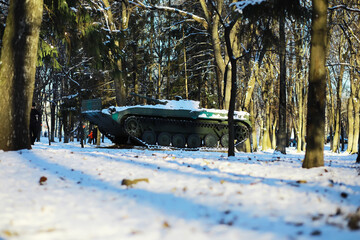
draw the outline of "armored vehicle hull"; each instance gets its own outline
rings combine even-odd
[[[228,131],[227,111],[215,109],[205,109],[199,108],[199,102],[186,100],[168,100],[163,102],[156,100],[157,105],[140,105],[124,107],[111,107],[103,110],[97,109],[99,104],[96,100],[92,100],[83,103],[83,115],[92,123],[98,126],[101,132],[103,133],[116,144],[123,144],[127,143],[138,144],[149,146],[168,146],[178,148],[186,148],[195,149],[203,147],[211,148],[224,147],[228,147],[229,138]],[[248,138],[251,126],[248,113],[235,111],[234,115],[235,127],[235,145],[240,144]]]

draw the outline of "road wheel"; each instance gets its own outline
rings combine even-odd
[[[226,148],[228,148],[229,144],[229,134],[225,134],[221,137],[220,141],[221,145]]]
[[[236,127],[235,138],[237,140],[237,144],[241,143],[246,140],[249,136],[249,129],[245,126],[241,125]]]
[[[196,148],[200,147],[201,143],[201,139],[198,134],[191,134],[188,138],[187,142],[187,146],[190,148]]]
[[[125,121],[124,126],[126,133],[132,136],[139,137],[141,136],[141,132],[140,125],[136,118],[137,117],[131,116],[133,117],[128,117]]]
[[[151,131],[145,131],[142,136],[142,140],[146,143],[151,145],[155,145],[156,143],[156,136],[155,132]]]
[[[218,140],[218,138],[213,134],[207,134],[205,137],[204,142],[205,140],[205,146],[208,147],[212,148],[217,146]]]
[[[182,134],[175,134],[172,138],[172,143],[174,147],[183,148],[185,147],[186,141],[185,136]]]
[[[161,132],[158,137],[158,141],[159,145],[164,146],[170,146],[171,142],[171,134],[167,132]]]

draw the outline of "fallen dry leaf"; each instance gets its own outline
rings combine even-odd
[[[7,230],[3,230],[2,232],[5,236],[9,237],[13,237],[18,236],[20,235],[16,232]]]
[[[148,178],[139,178],[141,179],[136,179],[132,180],[128,179],[123,179],[121,183],[121,185],[126,185],[127,187],[131,187],[136,184],[140,182],[145,182],[149,183],[149,182]]]
[[[163,227],[166,228],[170,228],[171,227],[167,221],[164,221],[163,223]]]
[[[360,206],[355,213],[351,214],[349,214],[348,218],[347,216],[348,220],[348,227],[352,230],[359,230],[360,228]]]
[[[46,184],[47,178],[45,176],[41,176],[43,177],[40,177],[39,182],[40,185],[42,185]]]

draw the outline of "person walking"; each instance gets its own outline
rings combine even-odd
[[[35,103],[32,103],[32,106],[30,114],[30,137],[31,145],[34,145],[35,141],[37,137],[37,130],[40,120],[40,115],[39,111],[34,107],[36,107]]]
[[[88,143],[91,144],[92,144],[94,136],[93,131],[94,130],[91,130],[88,136]]]

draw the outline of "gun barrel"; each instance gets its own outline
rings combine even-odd
[[[161,100],[148,97],[136,94],[137,93],[130,93],[130,95],[144,99],[145,99],[156,104],[159,104],[166,105],[167,101],[163,101]]]

